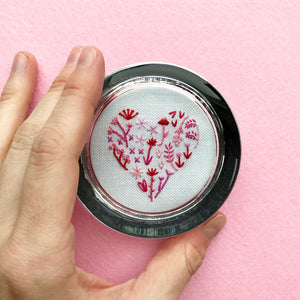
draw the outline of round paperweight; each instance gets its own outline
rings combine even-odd
[[[85,207],[100,221],[113,229],[132,236],[151,238],[169,237],[183,233],[201,224],[213,215],[221,206],[228,196],[235,182],[239,168],[241,153],[240,139],[238,129],[230,108],[217,90],[203,78],[188,70],[174,65],[159,63],[144,63],[123,68],[114,72],[106,77],[102,94],[95,111],[93,122],[80,159],[80,175],[78,191],[78,197]]]

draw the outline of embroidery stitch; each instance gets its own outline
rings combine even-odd
[[[176,146],[179,146],[183,138],[181,135],[182,132],[183,134],[183,128],[182,128],[184,124],[184,123],[188,117],[187,115],[182,121],[180,125],[175,131],[175,133],[178,133],[173,136],[173,140]],[[182,117],[184,114],[183,112],[183,114]]]
[[[171,111],[173,112],[169,112],[169,115],[173,116],[171,117],[174,118],[176,114],[176,111]]]
[[[131,172],[130,172],[135,179],[139,179],[137,178],[142,176],[140,175],[144,172],[141,171],[142,169],[136,165],[137,166],[134,166]]]
[[[174,128],[175,127],[177,126],[177,118],[174,123],[173,119],[172,122],[171,122]]]
[[[185,154],[185,152],[183,153],[186,159],[189,159],[192,154],[192,152],[189,152],[190,143],[184,143],[185,146],[187,150]]]
[[[141,180],[143,181],[138,182],[138,185],[140,189],[144,192],[147,192],[147,183],[145,179]]]
[[[143,142],[147,139],[143,137],[143,136],[142,134],[139,138],[138,135],[136,135],[136,140],[137,138],[136,143],[141,143],[142,147],[144,144]]]
[[[164,160],[160,160],[158,163],[160,169],[163,169],[164,165],[165,165]]]
[[[113,138],[109,136],[108,139],[108,143],[113,142]]]
[[[149,129],[146,130],[151,132],[150,133],[152,136],[155,132],[157,135],[158,131],[156,130],[157,126],[158,125],[152,125],[154,126],[150,125],[148,126],[150,126]]]
[[[195,127],[196,129],[196,140],[197,142],[194,147],[195,149],[198,145],[199,141],[199,128],[198,124],[197,124],[195,119],[191,119],[187,121],[185,125],[185,128],[190,128]]]
[[[160,158],[162,153],[162,150],[158,148],[156,151],[156,154],[158,158]]]
[[[162,180],[160,180],[160,184],[159,185],[157,195],[156,193],[155,198],[157,198],[158,194],[162,191],[166,184],[172,174],[174,174],[174,170],[168,169],[164,170],[166,171],[167,177],[164,183],[161,186]]]
[[[185,114],[185,113],[180,111],[179,114],[179,118],[182,118]]]
[[[153,156],[150,157],[150,153],[153,146],[155,146],[157,142],[156,139],[151,138],[151,139],[148,140],[147,143],[149,146],[147,157],[147,158],[146,160],[144,156],[143,155],[143,159],[146,165],[149,165],[151,163]]]
[[[129,148],[130,150],[130,154],[135,154],[135,148]]]
[[[148,197],[150,198],[151,202],[153,202],[153,194],[155,190],[153,187],[153,183],[155,182],[154,176],[158,174],[158,171],[157,173],[156,168],[150,168],[152,169],[148,169],[147,175],[151,176],[150,177],[150,184],[147,186],[151,189],[150,190]]]
[[[138,129],[145,128],[146,128],[145,124],[148,122],[143,118],[144,119],[140,118],[137,122],[136,120],[136,124],[139,125]]]
[[[178,170],[174,163],[174,156],[173,151],[174,153],[173,147],[170,141],[168,145],[166,143],[165,145],[166,151],[165,149],[164,153],[167,153],[163,156],[168,159],[166,161],[170,163],[176,172]]]
[[[128,127],[127,132],[120,123],[117,117],[116,118],[115,116],[111,122],[112,125],[118,125],[121,130],[123,134],[124,135],[122,135],[111,127],[112,126],[109,126],[108,133],[108,135],[110,135],[114,133],[118,135],[126,144],[126,147],[128,147],[128,141],[127,136],[130,130],[133,125],[132,123],[127,123],[126,126]]]
[[[166,127],[169,123],[169,122],[166,117],[164,117],[157,123],[161,125],[162,125],[163,129],[162,136],[162,141],[157,145],[160,146],[163,144],[164,140],[168,135],[169,131],[165,131],[165,125]]]
[[[135,161],[135,163],[140,163],[140,158],[138,157],[134,157]]]
[[[144,149],[138,149],[139,153],[140,154],[144,154]]]
[[[177,152],[176,155],[178,159],[178,161],[174,163],[176,164],[178,168],[181,168],[184,164],[184,162],[181,162],[181,157],[182,153],[181,152]]]
[[[127,120],[129,120],[133,118],[139,114],[137,111],[134,115],[134,110],[127,109],[125,112],[125,109],[121,111],[123,112],[118,114],[123,117]]]
[[[130,163],[130,156],[127,154],[125,154],[125,150],[123,149],[118,148],[116,144],[114,142],[113,144],[109,146],[109,150],[113,150],[113,154],[114,156],[122,167],[126,170],[128,170],[128,168],[126,166],[127,163]],[[125,161],[123,162],[122,163],[122,158]],[[118,155],[119,153],[119,157]]]

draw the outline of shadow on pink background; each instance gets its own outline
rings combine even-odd
[[[300,1],[245,1],[137,1],[55,1],[0,1],[0,55],[0,88],[5,84],[14,54],[20,50],[28,50],[35,54],[39,62],[40,73],[34,103],[43,95],[62,66],[71,48],[76,45],[92,44],[102,50],[106,59],[107,72],[129,64],[146,61],[160,61],[178,64],[197,72],[214,85],[223,95],[231,107],[239,125],[242,141],[242,164],[236,185],[222,210],[228,216],[228,222],[222,233],[212,242],[203,265],[192,279],[180,299],[300,299],[300,265],[299,144],[300,22]],[[73,220],[76,231],[76,255],[78,265],[115,283],[119,283],[139,274],[161,244],[162,240],[146,240],[129,237],[113,231],[96,221],[77,200]]]

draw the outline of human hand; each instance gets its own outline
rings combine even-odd
[[[100,96],[104,77],[104,61],[99,49],[89,47],[75,47],[71,52],[66,64],[46,94],[29,117],[25,119],[35,86],[37,74],[37,63],[33,55],[27,52],[20,52],[16,55],[9,78],[0,99],[0,260],[0,300],[16,299],[29,300],[42,299],[144,299],[177,299],[192,276],[201,264],[210,241],[225,225],[225,216],[219,213],[212,219],[201,226],[187,233],[167,240],[140,276],[120,285],[114,286],[103,279],[84,271],[76,266],[74,256],[74,230],[71,220],[77,189],[79,172],[78,158],[84,145],[95,107]]]

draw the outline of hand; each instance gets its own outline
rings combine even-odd
[[[37,76],[37,63],[33,55],[27,52],[20,52],[15,56],[11,73],[0,99],[0,264],[0,299],[44,300],[51,299],[177,299],[192,276],[201,264],[210,240],[221,230],[225,223],[225,216],[219,213],[207,223],[190,232],[167,240],[140,276],[120,285],[114,286],[103,279],[82,270],[75,265],[74,254],[74,230],[71,220],[78,182],[78,159],[84,145],[96,103],[100,96],[104,77],[104,62],[101,52],[94,47],[75,47],[70,54],[66,64],[46,94],[26,120],[27,110],[33,94]]]

